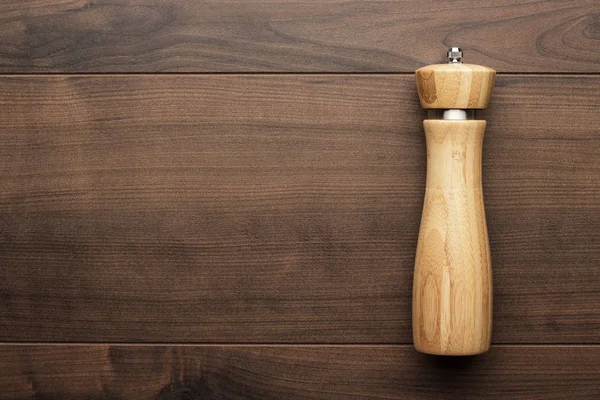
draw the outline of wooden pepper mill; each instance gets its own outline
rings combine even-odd
[[[484,208],[481,175],[482,146],[486,121],[475,119],[475,110],[488,107],[496,71],[486,67],[462,63],[462,50],[453,47],[448,53],[449,63],[426,66],[415,71],[420,104],[429,111],[428,119],[424,121],[427,149],[427,172],[425,198],[416,254],[413,293],[413,338],[416,349],[421,352],[439,355],[471,355],[486,352],[490,346],[492,322],[492,281],[490,252]]]

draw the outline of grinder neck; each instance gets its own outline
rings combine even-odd
[[[472,120],[476,119],[476,109],[428,109],[427,119],[457,120]]]

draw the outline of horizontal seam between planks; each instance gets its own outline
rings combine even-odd
[[[406,348],[413,347],[413,344],[373,343],[270,343],[263,343],[241,342],[237,343],[225,342],[208,342],[196,343],[192,342],[188,343],[175,342],[171,343],[167,342],[41,342],[0,342],[0,347],[19,346],[127,346],[150,347],[154,346],[177,347],[313,347],[317,348],[332,347],[345,347],[350,348],[373,347]],[[575,347],[600,348],[600,343],[516,343],[514,344],[492,344],[492,348],[529,348],[550,347],[554,348],[567,347],[571,348]]]
[[[0,77],[5,77],[18,76],[22,77],[29,76],[149,76],[153,75],[160,76],[217,76],[221,75],[228,76],[250,76],[254,75],[261,76],[318,76],[322,75],[343,76],[413,76],[414,72],[344,72],[260,72],[245,72],[240,72],[43,72],[25,73],[17,72],[13,73],[7,72],[0,73]],[[552,77],[585,76],[600,77],[600,72],[497,72],[497,76],[545,76]]]

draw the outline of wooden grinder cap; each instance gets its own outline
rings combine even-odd
[[[489,103],[496,73],[493,69],[479,65],[456,63],[428,65],[419,69],[415,72],[417,84],[418,93],[422,107],[426,109],[486,109]]]

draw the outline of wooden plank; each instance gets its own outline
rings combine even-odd
[[[410,305],[413,263],[424,191],[425,147],[414,81],[411,76],[210,75],[124,76],[10,76],[0,78],[0,265],[0,340],[13,341],[411,343]],[[596,107],[600,92],[600,80],[585,76],[501,76],[486,118],[489,123],[484,149],[484,184],[495,287],[494,343],[597,343],[600,332],[600,131]]]
[[[305,399],[482,399],[591,399],[600,397],[600,348],[596,346],[520,346],[494,347],[482,357],[442,358],[419,354],[410,346],[167,346],[71,345],[2,345],[0,349],[0,394],[9,399],[63,399],[67,398],[144,400],[149,399]]]
[[[376,71],[411,72],[424,65],[439,62],[450,44],[465,48],[467,62],[490,66],[501,72],[600,72],[600,41],[599,28],[600,3],[596,0],[563,0],[524,2],[517,0],[485,0],[476,2],[463,0],[426,1],[422,0],[366,1],[355,2],[338,0],[318,1],[255,0],[251,1],[201,1],[187,0],[87,1],[57,0],[50,2],[11,0],[0,3],[0,72],[178,72],[253,71],[371,72]]]

